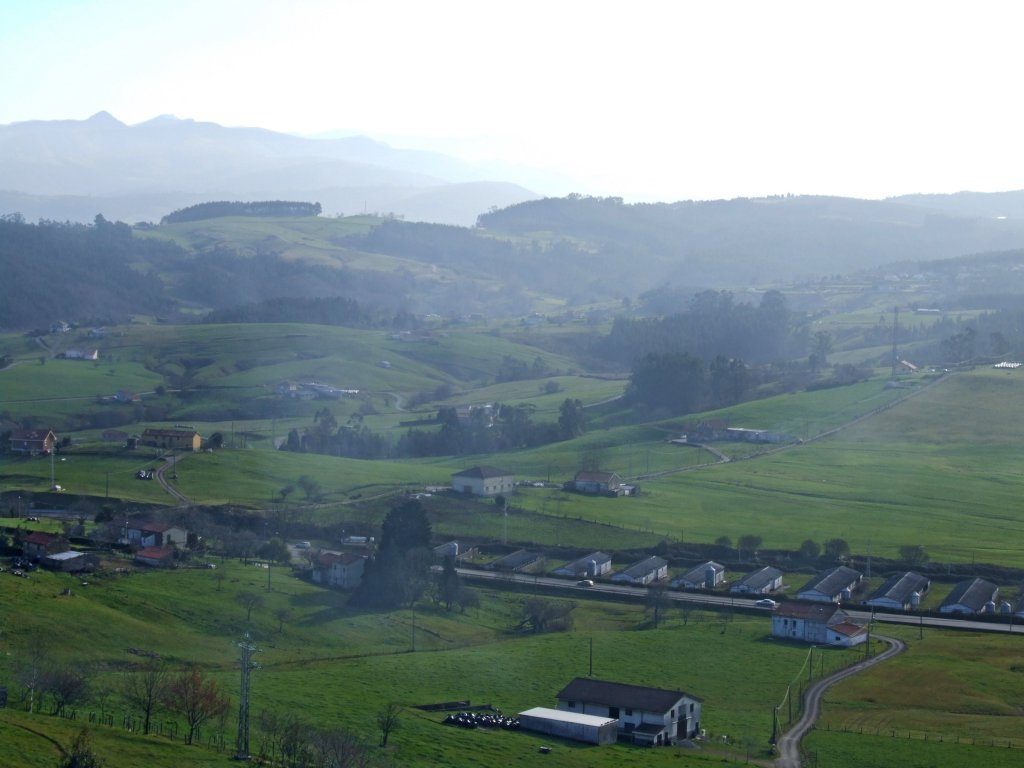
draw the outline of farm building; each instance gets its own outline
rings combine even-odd
[[[559,710],[613,719],[617,721],[619,734],[637,744],[651,746],[669,745],[699,734],[702,700],[684,692],[598,680],[591,678],[576,678],[557,694]]]
[[[642,560],[615,574],[611,577],[611,581],[635,584],[646,585],[666,578],[668,571],[668,562],[662,558],[655,555]]]
[[[97,556],[71,550],[50,554],[43,557],[40,563],[42,567],[51,570],[72,573],[91,571],[97,567]]]
[[[865,601],[866,605],[878,608],[886,608],[894,610],[909,610],[918,606],[922,597],[928,592],[930,585],[930,580],[922,575],[912,572],[893,575],[883,584]]]
[[[724,582],[725,568],[722,564],[712,561],[708,561],[693,568],[684,574],[673,579],[670,585],[674,588],[690,590],[707,589],[713,589]]]
[[[14,452],[32,455],[41,454],[49,454],[54,448],[57,439],[53,430],[38,430],[16,429],[11,432],[10,441],[10,450]]]
[[[867,641],[867,631],[864,627],[851,621],[845,611],[834,605],[804,605],[793,603],[784,603],[772,615],[772,636],[812,643],[851,647]]]
[[[610,555],[597,551],[589,554],[552,571],[552,575],[575,578],[587,577],[594,578],[610,573],[612,566],[612,560]]]
[[[996,584],[980,578],[975,578],[962,581],[958,583],[943,602],[939,609],[940,613],[977,614],[988,612],[994,612],[999,589]]]
[[[825,602],[838,603],[842,600],[848,600],[862,577],[861,573],[846,566],[837,566],[819,575],[806,584],[797,594],[797,599],[819,602]]]
[[[174,556],[175,550],[165,547],[149,547],[139,550],[135,555],[135,562],[147,566],[168,568],[174,566]]]
[[[321,555],[312,571],[311,578],[314,583],[345,589],[353,589],[358,586],[362,578],[367,557],[352,553],[337,553],[329,552]]]
[[[770,566],[766,566],[745,575],[743,579],[730,587],[729,592],[739,594],[771,594],[782,587],[783,573],[778,569]]]
[[[172,450],[184,450],[199,451],[201,447],[201,435],[194,430],[186,429],[176,429],[146,428],[141,437],[141,443],[148,446]]]
[[[490,466],[476,466],[452,475],[452,487],[456,492],[465,494],[483,496],[491,496],[514,491],[515,486],[514,477],[512,473]]]
[[[622,484],[621,479],[615,472],[594,471],[582,470],[577,472],[572,483],[572,490],[581,493],[599,495],[620,495]]]
[[[38,531],[30,533],[23,539],[21,548],[23,556],[32,559],[40,559],[50,554],[66,551],[69,547],[69,543],[64,537],[51,533]]]
[[[497,559],[486,566],[487,570],[493,570],[517,572],[536,572],[543,569],[545,562],[544,556],[538,552],[522,549]]]
[[[136,521],[130,522],[126,520],[122,526],[121,543],[144,548],[149,547],[178,547],[183,548],[187,546],[188,536],[188,530],[170,523],[152,522],[148,521],[142,522]]]
[[[602,716],[584,714],[542,707],[536,707],[518,714],[521,728],[558,737],[599,745],[616,743],[618,732],[618,725],[615,719]]]

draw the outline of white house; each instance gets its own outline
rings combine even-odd
[[[730,592],[737,594],[771,594],[782,588],[783,572],[775,567],[765,566],[745,575],[743,579],[730,587]]]
[[[685,692],[625,684],[586,678],[576,678],[557,694],[559,710],[613,719],[617,720],[619,734],[631,739],[634,743],[652,746],[671,745],[699,734],[702,700]]]
[[[708,561],[693,568],[684,574],[675,578],[670,582],[673,588],[689,590],[707,589],[711,590],[724,582],[725,568],[722,564],[712,561]]]
[[[840,608],[831,604],[812,605],[793,603],[785,603],[773,612],[771,636],[813,643],[850,647],[866,642],[868,634],[866,628],[850,620],[849,616]]]
[[[452,475],[452,488],[459,493],[483,496],[489,496],[513,492],[515,487],[514,477],[512,473],[490,466],[476,466]]]
[[[630,566],[626,569],[615,574],[611,577],[611,581],[634,584],[645,585],[667,578],[668,564],[663,558],[656,556],[651,556]]]
[[[796,595],[798,599],[819,602],[838,603],[842,600],[848,600],[862,577],[861,573],[846,566],[837,566],[817,576],[805,585]]]
[[[311,576],[313,582],[323,585],[345,589],[353,589],[358,586],[362,578],[366,560],[366,556],[353,553],[323,553],[317,561]]]

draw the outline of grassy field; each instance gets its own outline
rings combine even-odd
[[[673,610],[656,630],[651,628],[640,607],[576,597],[573,630],[548,636],[513,633],[526,592],[480,590],[481,607],[451,614],[422,602],[415,611],[367,612],[348,608],[344,594],[317,588],[291,577],[283,567],[268,570],[227,560],[216,568],[122,574],[108,570],[90,577],[86,587],[72,576],[39,572],[27,580],[0,575],[0,605],[7,620],[0,641],[0,682],[12,692],[8,710],[0,711],[0,744],[24,766],[52,765],[58,750],[49,739],[68,744],[81,721],[102,705],[119,722],[127,712],[117,692],[122,672],[140,657],[125,652],[130,648],[161,654],[173,667],[198,660],[237,698],[236,642],[246,630],[253,634],[260,668],[253,674],[253,711],[293,712],[316,726],[344,726],[374,743],[376,712],[390,701],[402,706],[402,727],[393,734],[388,753],[401,765],[550,765],[537,747],[551,745],[560,766],[707,765],[712,762],[768,759],[773,708],[782,703],[788,685],[797,693],[806,679],[808,646],[769,640],[767,617],[696,610],[685,616]],[[1007,738],[1018,738],[1019,685],[1015,679],[1024,662],[1017,638],[926,630],[923,641],[914,629],[897,629],[910,643],[906,654],[831,690],[821,725],[807,743],[821,763],[835,766],[874,765],[1000,765]],[[622,744],[599,749],[522,733],[467,731],[441,726],[442,715],[415,709],[420,704],[466,699],[510,712],[555,704],[554,694],[574,676],[586,676],[592,668],[596,677],[685,690],[704,699],[702,723],[710,738],[697,750],[640,750]],[[90,670],[92,698],[76,705],[77,722],[23,711],[16,674],[30,644],[40,644],[51,663],[74,663]],[[225,765],[230,755],[208,747],[213,731],[205,729],[201,746],[184,747],[179,737],[134,735],[100,724],[94,728],[96,748],[112,767],[135,765]],[[862,657],[858,650],[815,652],[826,673]],[[255,592],[263,598],[249,623],[236,595]],[[913,761],[868,759],[876,751]],[[178,717],[163,711],[159,720],[166,725]],[[234,725],[233,713],[226,727],[229,746]],[[74,631],[53,633],[53,626],[74,627]]]

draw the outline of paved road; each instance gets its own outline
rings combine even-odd
[[[643,601],[649,592],[646,587],[616,584],[599,581],[592,587],[575,587],[575,580],[546,576],[481,570],[472,568],[458,568],[458,573],[466,579],[502,584],[513,584],[536,591],[558,592],[564,594],[565,590],[572,590],[596,598],[605,597]],[[866,611],[842,606],[849,616],[866,624],[870,619],[876,623],[893,623],[931,628],[1024,634],[1019,624],[1010,624],[961,618],[894,614]],[[756,607],[753,603],[758,596],[748,597],[667,590],[666,595],[674,603],[690,602],[717,608],[729,608],[746,612],[768,614],[769,610]]]
[[[825,691],[835,683],[859,673],[900,653],[906,648],[904,643],[894,638],[877,635],[875,637],[889,644],[889,648],[882,653],[813,683],[806,691],[803,715],[792,728],[780,737],[777,744],[780,755],[775,762],[776,768],[801,768],[800,749],[800,742],[820,716],[821,699]]]

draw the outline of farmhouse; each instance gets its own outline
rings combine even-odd
[[[29,455],[48,454],[53,450],[57,439],[55,433],[51,430],[38,430],[16,429],[11,432],[10,441],[10,451]]]
[[[98,349],[76,349],[68,348],[63,354],[64,358],[67,359],[98,360],[99,356]]]
[[[615,574],[611,577],[612,581],[634,584],[645,585],[667,578],[668,564],[662,557],[652,556],[642,560]]]
[[[922,597],[928,592],[930,585],[930,580],[922,575],[912,572],[893,575],[866,600],[864,604],[879,608],[886,608],[894,610],[909,610],[918,606]]]
[[[834,605],[804,605],[793,603],[784,603],[772,615],[772,636],[782,638],[814,643],[851,647],[867,641],[867,630],[862,626],[851,621],[845,611]]]
[[[797,599],[819,602],[825,602],[838,603],[842,600],[848,600],[862,577],[861,573],[846,566],[837,566],[819,575],[806,584],[797,594]]]
[[[782,587],[783,572],[778,569],[770,566],[766,566],[749,573],[739,582],[730,587],[729,592],[739,594],[771,594]]]
[[[314,583],[345,589],[352,589],[358,586],[362,578],[367,557],[353,553],[339,553],[329,552],[321,555],[314,566],[311,577]]]
[[[141,437],[141,444],[162,449],[199,451],[201,447],[201,438],[199,433],[194,430],[186,429],[170,429],[146,428]]]
[[[183,548],[187,546],[188,536],[188,530],[169,523],[151,522],[129,522],[125,520],[122,527],[121,543],[144,548],[149,547],[178,547]]]
[[[671,745],[699,734],[702,700],[684,692],[598,680],[591,678],[576,678],[557,694],[559,710],[613,719],[617,720],[619,734],[636,744],[652,746],[657,745]]]
[[[68,541],[59,535],[37,531],[27,535],[22,542],[22,555],[30,559],[37,560],[53,553],[66,551],[69,547]]]
[[[609,573],[612,568],[612,562],[611,555],[598,551],[589,554],[552,571],[552,575],[567,577],[578,578],[582,577],[595,578]]]
[[[620,495],[622,486],[621,478],[615,472],[594,471],[582,470],[577,472],[572,483],[572,489],[580,493],[599,495]]]
[[[940,613],[975,614],[990,612],[994,612],[999,589],[997,585],[980,578],[973,578],[958,583],[943,602],[939,609]]]
[[[455,492],[472,495],[489,496],[515,491],[514,474],[491,466],[481,465],[456,473],[452,475],[452,487]]]
[[[725,568],[722,564],[712,561],[708,561],[693,568],[686,573],[673,579],[670,585],[674,588],[690,590],[707,589],[711,590],[724,582]]]

